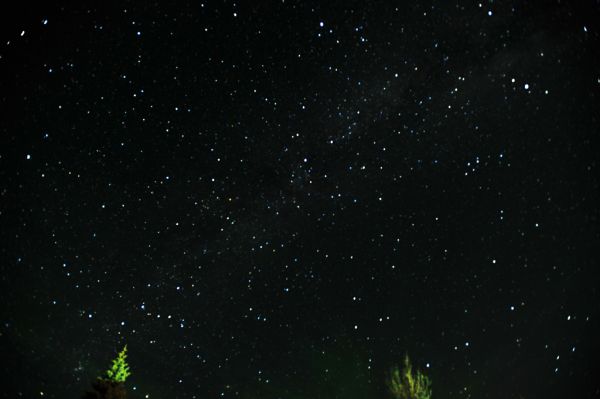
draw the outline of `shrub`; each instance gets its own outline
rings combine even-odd
[[[388,385],[392,395],[396,399],[431,399],[432,394],[431,383],[430,379],[418,370],[414,374],[413,372],[411,363],[407,354],[404,360],[404,368],[401,370],[396,366],[391,369],[388,381]]]

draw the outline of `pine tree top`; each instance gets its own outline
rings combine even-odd
[[[129,370],[129,366],[126,361],[127,355],[127,345],[125,345],[122,351],[118,355],[112,362],[111,368],[106,371],[106,379],[110,381],[121,383],[125,381],[131,374]]]

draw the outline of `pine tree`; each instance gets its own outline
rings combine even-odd
[[[112,367],[106,371],[106,376],[108,380],[115,382],[125,382],[126,378],[131,375],[126,359],[127,357],[127,345],[125,345],[123,349],[113,361]]]
[[[131,374],[126,360],[127,356],[127,346],[126,344],[122,351],[118,354],[117,358],[112,361],[112,367],[106,371],[104,376],[98,378],[92,382],[93,391],[86,391],[82,397],[82,399],[126,399],[127,393],[124,383],[127,378]]]

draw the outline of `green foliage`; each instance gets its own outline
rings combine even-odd
[[[411,362],[407,354],[404,360],[404,367],[402,371],[396,366],[391,369],[388,384],[390,391],[395,399],[431,399],[432,394],[431,383],[430,379],[418,370],[413,374]]]
[[[119,353],[117,358],[113,360],[112,365],[110,369],[106,371],[106,378],[107,380],[119,383],[125,382],[126,378],[131,374],[129,370],[129,366],[126,361],[127,353],[127,345],[125,345],[122,351]]]

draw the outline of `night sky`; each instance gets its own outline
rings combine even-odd
[[[120,2],[110,5],[23,5],[13,13],[3,10],[0,50],[0,351],[2,397],[77,398],[127,343],[132,374],[126,384],[132,398],[386,399],[385,371],[408,355],[433,381],[433,398],[600,398],[600,376],[593,371],[600,358],[599,184],[600,82],[600,4],[596,1],[421,1],[275,1],[234,3],[230,1]]]

